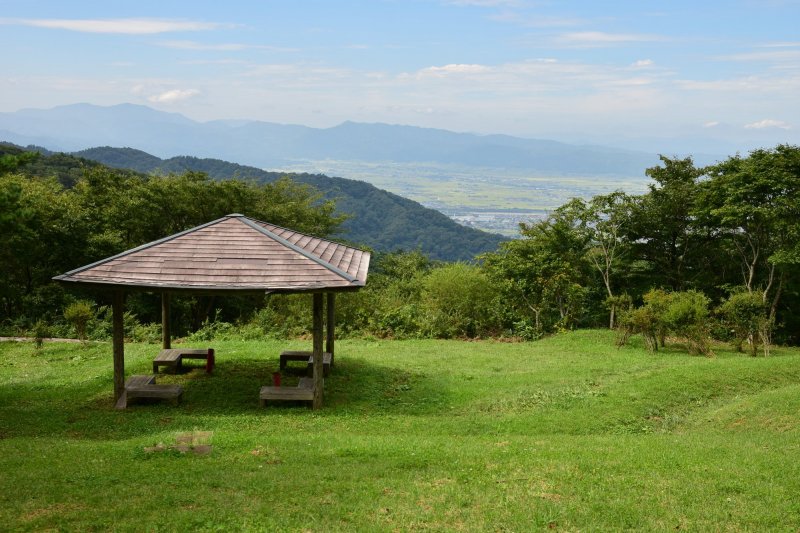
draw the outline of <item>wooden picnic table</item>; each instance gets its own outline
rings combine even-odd
[[[303,361],[307,362],[307,367],[308,375],[311,376],[313,372],[313,352],[309,351],[298,351],[288,350],[281,352],[279,358],[280,362],[279,364],[280,370],[285,370],[286,366],[289,361]],[[328,352],[323,352],[323,376],[328,377],[333,360],[332,354]]]
[[[267,401],[303,401],[312,402],[314,396],[313,379],[308,377],[301,377],[296,387],[278,386],[263,386],[260,390],[260,405],[264,407]]]
[[[213,348],[205,349],[164,349],[153,359],[153,374],[159,373],[159,367],[166,367],[170,368],[175,372],[181,372],[183,359],[206,359],[206,372],[211,373],[215,364],[215,353]]]
[[[116,404],[116,409],[126,409],[129,401],[138,398],[153,398],[170,400],[176,404],[180,402],[183,393],[183,389],[180,385],[162,384],[156,384],[154,375],[133,375],[126,380],[124,390]]]

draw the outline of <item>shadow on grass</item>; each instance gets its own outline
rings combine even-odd
[[[177,374],[158,374],[157,383],[177,383],[185,388],[181,405],[157,401],[138,401],[130,404],[127,410],[119,411],[114,408],[113,387],[110,374],[80,382],[32,382],[0,387],[0,439],[26,436],[59,437],[86,439],[122,439],[161,429],[178,421],[185,424],[192,424],[207,416],[243,416],[267,417],[278,414],[312,415],[306,403],[275,403],[263,408],[259,405],[260,386],[272,384],[272,373],[278,371],[278,361],[266,361],[262,359],[239,359],[218,365],[212,374],[206,374],[201,367]],[[362,359],[342,357],[325,380],[324,408],[313,415],[337,417],[355,412],[374,415],[426,414],[439,409],[451,400],[447,382],[441,377],[389,366],[376,365]],[[282,372],[282,386],[295,387],[300,377],[306,375],[305,366],[294,366]],[[143,371],[136,365],[128,375]]]

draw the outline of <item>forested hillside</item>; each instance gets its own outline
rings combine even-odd
[[[712,339],[731,341],[738,349],[767,354],[774,343],[800,343],[800,165],[800,147],[783,145],[731,157],[716,165],[697,168],[691,158],[666,158],[646,172],[654,181],[644,195],[630,195],[621,191],[568,202],[539,222],[523,225],[520,239],[502,242],[496,250],[481,255],[479,263],[435,263],[419,251],[375,254],[367,287],[355,294],[342,295],[337,306],[341,333],[385,337],[474,337],[509,336],[528,339],[580,327],[607,325],[617,330],[620,345],[639,334],[652,352],[671,342],[680,342],[692,353],[712,355]],[[47,320],[66,331],[64,307],[80,302],[50,281],[53,275],[235,211],[318,235],[337,235],[343,220],[312,186],[283,177],[266,183],[235,178],[214,181],[204,173],[189,171],[158,176],[113,169],[83,159],[62,157],[51,174],[38,174],[48,157],[8,149],[0,157],[0,259],[5,277],[0,281],[0,327],[10,332],[29,332],[37,320]],[[200,335],[197,339],[220,337],[298,336],[308,332],[307,302],[287,297],[256,301],[195,297],[175,300],[175,332]],[[137,295],[129,305],[132,337],[159,317],[160,307],[152,297]],[[101,306],[91,334],[104,339],[108,319]],[[369,204],[373,188],[350,189],[353,200]],[[70,162],[82,170],[75,183],[65,185],[76,173]]]
[[[450,261],[471,260],[477,255],[496,249],[503,237],[462,226],[438,211],[424,207],[418,203],[383,190],[365,182],[316,174],[288,174],[295,181],[311,185],[323,193],[326,199],[336,200],[337,213],[349,215],[339,236],[351,242],[368,246],[379,251],[418,250],[433,259]],[[74,154],[83,159],[97,161],[112,167],[130,169],[146,173],[181,173],[187,171],[203,172],[215,179],[229,179],[235,177],[254,180],[260,183],[270,183],[287,174],[266,171],[216,159],[205,159],[182,156],[163,160],[139,150],[127,148],[100,147],[81,151]]]

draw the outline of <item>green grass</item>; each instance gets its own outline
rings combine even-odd
[[[211,377],[198,370],[158,379],[185,385],[183,405],[137,404],[122,412],[112,409],[110,345],[47,344],[38,352],[32,344],[0,343],[0,527],[5,530],[207,530],[369,531],[418,529],[478,531],[587,530],[798,531],[800,521],[800,350],[776,349],[770,358],[751,358],[718,348],[716,358],[691,357],[677,346],[652,355],[636,344],[617,350],[608,331],[583,331],[526,344],[444,341],[338,341],[336,367],[326,382],[326,407],[317,413],[300,406],[258,407],[258,386],[269,383],[282,349],[308,347],[302,342],[214,342],[219,366]],[[178,433],[213,431],[211,455],[144,450],[159,443],[174,444]],[[148,373],[157,345],[127,345],[127,373]],[[290,386],[300,371],[283,376]]]

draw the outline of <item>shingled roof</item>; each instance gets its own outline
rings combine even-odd
[[[290,292],[316,290],[348,290],[364,286],[367,279],[370,256],[368,252],[273,225],[237,214],[232,214],[211,222],[147,244],[55,277],[59,281],[145,289]]]

